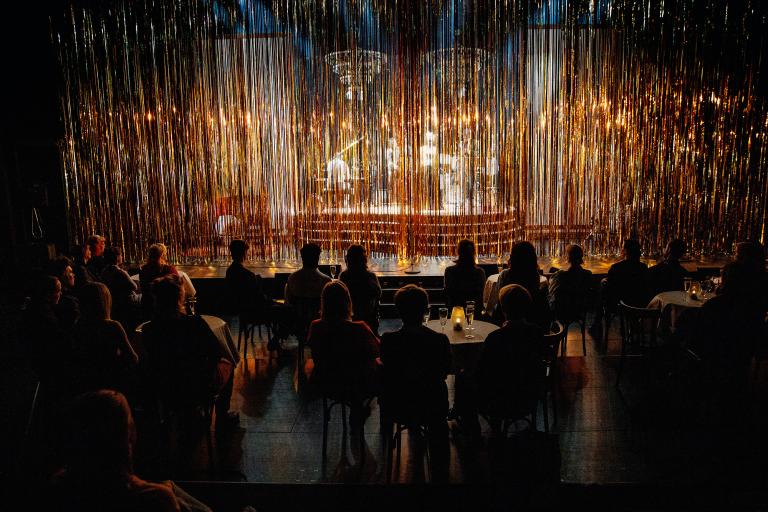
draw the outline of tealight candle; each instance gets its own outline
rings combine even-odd
[[[463,324],[465,316],[464,312],[464,308],[459,306],[455,306],[452,310],[451,319],[452,324],[455,331],[461,331],[463,328]]]

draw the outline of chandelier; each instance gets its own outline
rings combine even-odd
[[[347,89],[347,99],[352,99],[356,93],[361,98],[363,86],[370,83],[374,77],[381,73],[382,67],[386,65],[387,61],[386,55],[378,51],[355,49],[333,52],[325,56],[325,61],[338,76],[341,82]]]
[[[431,52],[427,55],[427,59],[434,67],[436,74],[444,81],[456,83],[464,83],[479,75],[482,69],[490,64],[490,56],[488,51],[478,48],[457,47],[453,48],[445,48]]]

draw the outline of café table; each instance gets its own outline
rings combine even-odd
[[[209,327],[216,337],[221,347],[224,358],[225,357],[236,366],[240,360],[240,356],[227,323],[221,318],[210,315],[200,315]],[[148,322],[140,324],[136,329],[136,334],[140,336],[142,334],[143,328]]]
[[[660,293],[651,299],[647,307],[661,310],[661,317],[659,321],[659,328],[662,333],[666,332],[673,333],[676,331],[681,316],[688,310],[700,308],[713,294],[703,294],[695,298],[690,297],[689,294],[683,291],[668,291]]]
[[[492,312],[498,300],[499,289],[498,286],[498,281],[500,274],[494,274],[489,276],[486,280],[483,291],[483,303],[485,311],[489,313]],[[547,277],[543,275],[540,275],[540,285],[547,283]]]
[[[476,362],[483,343],[488,335],[499,328],[499,327],[491,323],[477,320],[472,323],[472,332],[473,338],[467,338],[467,327],[465,323],[461,331],[455,331],[448,317],[448,321],[444,327],[441,325],[439,320],[431,320],[426,323],[427,327],[439,333],[445,334],[448,338],[451,345],[451,349],[454,371],[461,369],[469,369],[474,368]]]

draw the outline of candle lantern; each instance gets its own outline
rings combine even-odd
[[[463,329],[463,325],[465,318],[464,308],[459,306],[455,306],[452,310],[451,318],[451,322],[455,331],[460,331]]]

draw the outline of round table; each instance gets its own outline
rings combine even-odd
[[[231,334],[231,332],[226,322],[221,318],[209,315],[200,315],[209,327],[216,337],[222,350],[222,356],[225,357],[236,366],[240,360],[240,356]],[[145,322],[136,327],[135,331],[137,335],[141,335],[143,330],[143,326],[150,322]]]
[[[498,281],[500,274],[494,274],[487,277],[483,292],[483,303],[485,311],[489,313],[492,312],[498,301],[499,290],[498,287]],[[540,275],[540,285],[547,283],[547,277],[543,275]]]
[[[677,327],[678,321],[685,310],[694,308],[698,310],[712,295],[705,295],[697,299],[692,299],[685,291],[669,291],[660,293],[652,298],[647,307],[661,310],[661,317],[659,323],[660,332],[669,332],[674,333]]]
[[[426,323],[427,327],[439,333],[445,334],[448,338],[451,345],[452,361],[453,372],[455,373],[460,369],[473,369],[476,363],[482,344],[490,333],[500,328],[492,323],[476,320],[472,323],[474,338],[466,338],[466,323],[462,331],[454,331],[449,318],[447,323],[444,328],[440,324],[440,320],[431,320]]]

